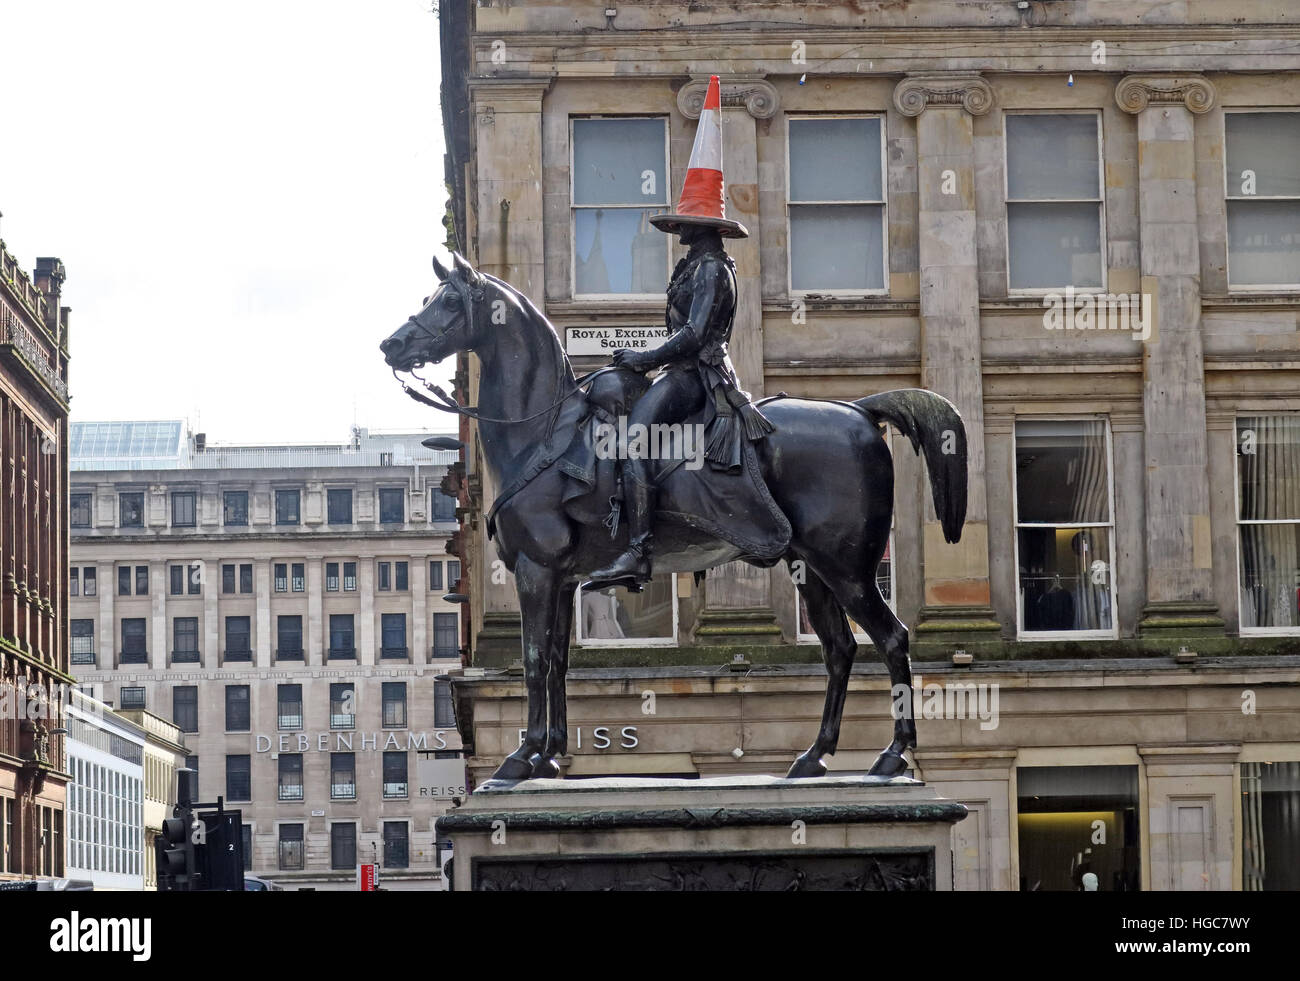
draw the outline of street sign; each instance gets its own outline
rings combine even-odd
[[[569,355],[597,355],[607,357],[620,348],[639,350],[648,350],[661,344],[671,335],[665,326],[612,327],[600,326],[596,327],[570,327],[566,329],[566,350]]]
[[[358,883],[360,891],[376,891],[378,883],[378,867],[374,864],[363,864],[358,866]]]

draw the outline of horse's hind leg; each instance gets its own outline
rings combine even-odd
[[[795,580],[807,608],[810,621],[822,645],[823,657],[828,673],[824,710],[818,734],[812,746],[796,759],[787,774],[788,778],[822,776],[828,771],[821,757],[836,752],[848,682],[856,652],[856,644],[841,605],[822,579],[803,563],[802,575]]]
[[[843,597],[848,611],[865,629],[884,658],[891,680],[891,702],[894,718],[894,734],[890,745],[878,756],[869,773],[873,775],[894,776],[904,773],[908,766],[903,754],[908,749],[916,747],[916,729],[913,707],[913,691],[908,648],[908,631],[886,603],[873,579],[857,584],[849,584]]]

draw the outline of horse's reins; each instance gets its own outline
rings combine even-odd
[[[541,410],[520,419],[497,418],[482,415],[475,407],[462,406],[439,386],[417,375],[412,369],[409,373],[434,397],[427,396],[412,388],[398,376],[396,366],[391,369],[395,378],[409,397],[427,406],[447,412],[454,413],[482,422],[502,424],[519,424],[531,421],[553,411],[557,413],[548,428],[548,439],[558,417],[558,409],[598,375],[614,369],[606,365],[576,379],[572,390]],[[463,330],[474,321],[475,301],[482,298],[482,292],[477,298],[468,285],[449,277],[445,281],[456,290],[464,305],[460,322],[444,331],[441,335],[436,335],[413,315],[408,318],[408,324],[434,341],[453,331]],[[559,372],[562,376],[565,359],[561,359]]]

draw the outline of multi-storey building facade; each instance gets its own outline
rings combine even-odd
[[[30,278],[0,241],[0,578],[0,813],[0,879],[62,876],[65,793],[68,778],[63,739],[65,686],[69,685],[66,593],[67,515],[68,309],[59,305],[66,271],[58,258],[40,258]]]
[[[909,628],[919,685],[941,685],[933,719],[923,708],[915,770],[972,811],[956,828],[959,888],[1077,889],[1085,850],[1105,889],[1295,889],[1300,789],[1300,484],[1300,196],[1300,27],[1292,3],[1041,2],[482,4],[459,0],[440,6],[451,246],[527,294],[555,325],[579,371],[602,363],[607,350],[656,336],[677,244],[647,224],[680,190],[708,75],[721,75],[726,208],[751,234],[727,244],[739,277],[731,356],[751,391],[842,398],[922,385],[957,403],[971,439],[969,513],[960,545],[946,545],[931,508],[923,467],[897,439],[895,529],[886,581],[894,608]],[[695,583],[666,578],[642,594],[580,598],[570,661],[571,774],[781,772],[815,735],[825,676],[789,572],[728,566]],[[524,707],[514,584],[495,573],[481,515],[496,491],[468,437],[463,502],[474,665],[454,684],[473,774],[481,780],[518,742]],[[890,734],[888,682],[863,635],[834,770],[863,770]],[[479,363],[469,356],[457,366],[461,397],[478,402]],[[986,698],[978,718],[955,709],[947,684]],[[1104,847],[1090,837],[1097,819],[1108,829]]]
[[[178,726],[159,715],[142,709],[116,711],[117,716],[135,725],[143,735],[143,824],[144,836],[143,889],[151,891],[157,889],[157,869],[155,843],[162,832],[162,821],[171,817],[177,794],[177,770],[183,767],[190,754],[184,743],[184,735]]]
[[[71,619],[73,669],[79,681],[103,685],[103,697],[121,710],[148,710],[178,726],[203,799],[243,811],[246,862],[251,872],[280,882],[322,888],[354,888],[357,864],[378,863],[386,888],[426,886],[438,877],[432,822],[447,804],[417,782],[422,759],[459,754],[448,693],[434,678],[460,662],[459,605],[442,599],[460,577],[457,559],[446,553],[456,503],[440,489],[453,453],[423,448],[420,435],[383,436],[360,430],[347,445],[217,447],[189,435],[179,423],[77,423],[73,433]]]

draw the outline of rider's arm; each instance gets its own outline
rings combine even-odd
[[[717,293],[719,276],[726,274],[720,262],[704,261],[697,267],[692,279],[692,300],[687,322],[663,344],[656,348],[640,354],[637,360],[642,364],[651,367],[657,367],[695,355],[704,344],[709,320],[712,314]]]

